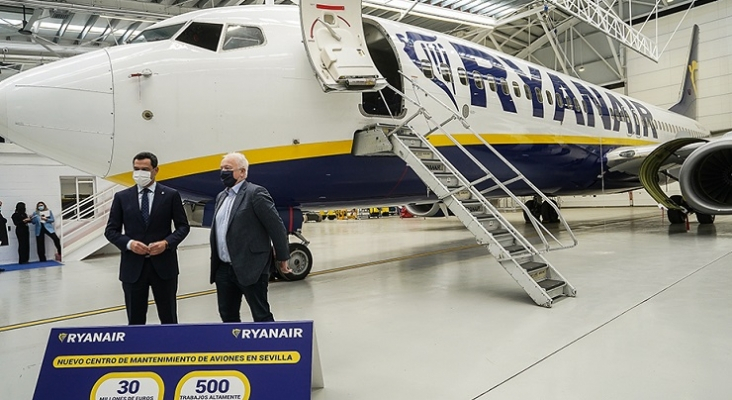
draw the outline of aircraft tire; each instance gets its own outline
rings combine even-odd
[[[285,274],[279,273],[280,277],[288,281],[295,281],[304,279],[308,275],[312,268],[313,259],[310,250],[304,245],[300,243],[289,243],[290,251],[290,258],[288,264],[293,273],[289,274]]]
[[[547,223],[555,223],[559,222],[559,216],[557,212],[551,205],[549,202],[543,202],[541,206],[541,214],[542,222]],[[556,204],[553,200],[548,200]]]
[[[667,210],[667,215],[668,219],[671,224],[678,224],[685,223],[687,216],[683,211],[679,210],[672,210]],[[678,195],[674,195],[669,197],[673,202],[684,207],[687,207],[686,203],[683,200],[682,196]]]
[[[698,223],[701,224],[713,224],[716,216],[707,214],[696,213],[696,218]]]
[[[537,207],[536,205],[536,201],[532,199],[533,200],[528,200],[525,204],[526,208],[531,211],[532,215],[537,219],[541,219],[541,207]],[[526,223],[530,223],[531,221],[525,210],[523,213],[524,219]]]

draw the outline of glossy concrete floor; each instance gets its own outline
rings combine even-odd
[[[270,285],[270,298],[277,320],[315,320],[326,388],[313,392],[313,399],[729,399],[732,392],[732,290],[732,218],[719,217],[714,226],[670,227],[656,208],[612,208],[564,210],[580,242],[576,248],[549,253],[548,258],[578,290],[578,297],[560,300],[550,310],[536,305],[454,218],[308,222],[304,228],[315,257],[317,272],[304,281]],[[0,273],[0,399],[31,399],[48,335],[51,327],[114,325],[125,323],[116,257],[106,257],[57,267]],[[216,302],[208,282],[208,248],[201,246],[181,250],[180,295],[192,294],[178,301],[180,322],[217,322]],[[57,322],[21,324],[59,317]],[[157,323],[153,307],[148,317]],[[521,222],[520,214],[510,218]]]

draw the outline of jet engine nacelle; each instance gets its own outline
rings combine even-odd
[[[684,162],[679,173],[679,182],[683,197],[690,207],[697,212],[710,215],[732,214],[732,139],[725,138],[705,144],[690,154]]]
[[[436,203],[418,204],[410,204],[405,206],[408,211],[415,216],[420,217],[427,217],[444,216],[441,210],[441,202],[434,202]]]

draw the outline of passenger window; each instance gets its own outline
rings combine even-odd
[[[142,32],[132,40],[131,39],[130,43],[138,43],[153,42],[162,40],[166,40],[172,38],[180,29],[185,23],[181,23],[179,24],[171,25],[163,27],[151,29],[146,30]]]
[[[441,64],[440,65],[440,71],[443,78],[446,82],[451,82],[452,80],[451,72],[450,68],[447,64],[443,63]]]
[[[564,107],[564,104],[562,96],[558,93],[555,93],[556,97],[557,106],[561,108]]]
[[[582,98],[581,103],[581,104],[583,112],[587,114],[588,113],[588,109],[587,104],[584,98],[583,100]]]
[[[553,104],[553,100],[552,93],[548,90],[547,89],[545,93],[546,95],[546,99],[548,104],[551,105]]]
[[[565,99],[565,104],[568,109],[573,109],[573,105],[572,100],[569,96],[566,96]]]
[[[519,84],[515,81],[512,82],[512,83],[514,94],[517,98],[520,98],[521,96],[521,92]]]
[[[481,90],[484,89],[484,85],[483,80],[481,75],[478,71],[474,71],[472,75],[473,75],[473,79],[477,88]]]
[[[467,73],[465,69],[461,67],[459,67],[458,70],[458,74],[459,80],[462,85],[467,85]]]
[[[222,48],[224,50],[229,50],[256,46],[264,44],[264,37],[261,29],[254,27],[234,25],[227,26],[224,42]]]
[[[535,94],[537,99],[539,103],[543,103],[543,98],[542,93],[540,89],[541,88],[536,87],[535,90]]]
[[[575,110],[580,110],[580,103],[578,99],[578,98],[575,97],[573,98]]]
[[[487,75],[488,84],[491,91],[495,92],[496,90],[496,85],[495,81],[493,77],[489,75],[488,77]]]
[[[428,60],[424,59],[422,60],[421,61],[421,69],[423,73],[428,79],[432,79],[434,76],[431,63]]]
[[[501,78],[501,82],[500,83],[502,90],[505,95],[509,95],[510,93],[508,82],[505,79]]]
[[[524,84],[524,91],[527,99],[531,100],[531,91],[530,87],[526,84]]]
[[[221,36],[222,24],[202,23],[194,22],[185,29],[175,40],[213,51],[217,51],[220,36]]]

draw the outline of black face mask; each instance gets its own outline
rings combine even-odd
[[[237,181],[233,176],[233,171],[227,170],[222,170],[220,174],[220,177],[222,182],[226,187],[230,188],[234,186],[237,182]]]

